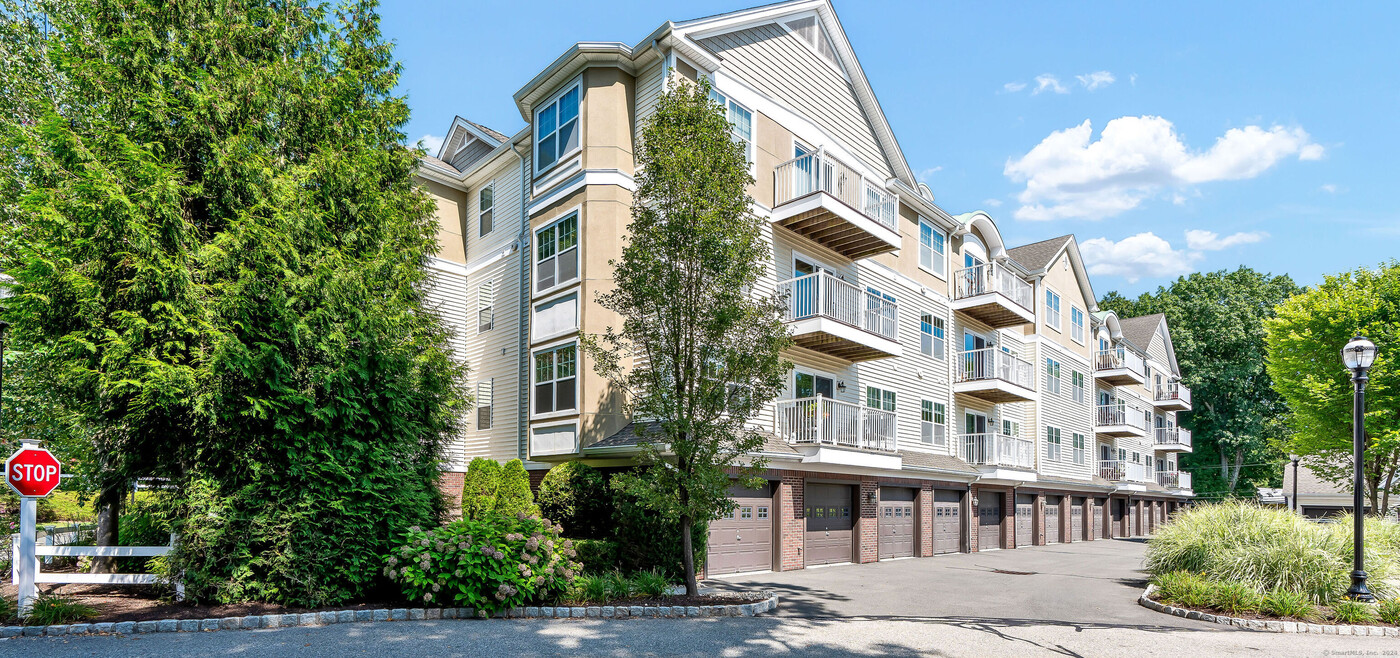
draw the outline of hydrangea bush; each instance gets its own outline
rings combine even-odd
[[[515,516],[489,514],[477,519],[464,519],[433,529],[411,528],[403,536],[403,542],[384,558],[384,574],[400,586],[410,601],[427,605],[451,607],[472,607],[489,613],[534,602],[549,602],[564,593],[581,570],[571,540],[559,538],[564,528],[546,519],[521,513]]]

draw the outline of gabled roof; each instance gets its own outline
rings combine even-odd
[[[460,116],[455,116],[453,122],[436,155],[437,159],[445,162],[451,159],[454,154],[470,141],[475,140],[481,141],[493,149],[507,141],[509,137],[485,126],[465,119]]]
[[[1298,494],[1346,495],[1351,493],[1349,488],[1343,488],[1324,479],[1306,465],[1300,464],[1298,468]],[[1283,488],[1284,495],[1291,496],[1293,491],[1294,469],[1291,464],[1284,467]]]
[[[1073,239],[1073,235],[1066,235],[1009,249],[1007,253],[1010,257],[1030,270],[1037,271],[1046,269],[1056,258],[1067,242]]]
[[[1162,322],[1165,318],[1164,314],[1159,313],[1150,315],[1131,318],[1119,318],[1124,338],[1143,350],[1147,350],[1153,336]]]

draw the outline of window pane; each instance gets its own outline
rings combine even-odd
[[[575,87],[561,97],[558,102],[558,120],[561,125],[564,123],[577,118],[579,103],[579,88]]]
[[[487,187],[481,190],[479,202],[479,207],[481,211],[485,211],[489,209],[493,206],[493,187]]]
[[[556,349],[556,378],[560,379],[574,376],[576,367],[576,348],[572,345]]]
[[[557,154],[555,150],[555,145],[556,137],[551,134],[549,137],[542,139],[537,150],[537,168],[542,169],[546,168],[553,164],[557,159]]]
[[[553,391],[554,387],[553,383],[536,384],[535,391],[535,413],[545,413],[553,411]]]
[[[558,132],[558,155],[561,157],[571,152],[579,146],[577,124],[577,120],[573,120],[561,126]]]
[[[553,286],[555,279],[555,259],[551,259],[538,263],[536,276],[537,284],[537,290],[544,290]]]
[[[553,103],[539,113],[537,132],[542,138],[551,134],[557,129],[557,103]]]
[[[752,120],[751,113],[746,110],[731,103],[730,106],[729,118],[734,127],[735,134],[741,138],[746,143],[750,142],[752,137]]]
[[[555,227],[552,226],[542,230],[538,234],[537,260],[542,260],[554,255],[556,251],[555,232]]]
[[[578,277],[578,256],[579,252],[577,248],[572,248],[557,257],[558,265],[558,275],[557,279],[560,283],[573,280]]]
[[[571,378],[557,382],[556,399],[556,403],[555,410],[566,410],[576,408],[575,399],[576,379]]]
[[[483,236],[490,233],[493,229],[493,213],[490,209],[482,212],[480,216],[479,229],[480,235]]]
[[[558,223],[558,248],[560,251],[577,245],[577,215],[573,215]]]
[[[544,352],[536,355],[535,360],[535,378],[537,382],[542,382],[554,380],[554,352]]]

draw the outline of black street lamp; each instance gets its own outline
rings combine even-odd
[[[1290,454],[1290,458],[1293,468],[1292,505],[1292,510],[1301,514],[1301,507],[1298,501],[1298,483],[1300,456],[1295,454]]]
[[[1367,575],[1364,570],[1363,554],[1364,532],[1363,477],[1364,453],[1364,389],[1368,380],[1367,371],[1374,361],[1376,354],[1376,345],[1358,334],[1341,350],[1345,365],[1352,373],[1352,381],[1354,386],[1353,425],[1353,453],[1354,463],[1353,496],[1354,536],[1352,583],[1346,594],[1349,599],[1368,602],[1376,600],[1366,585]]]

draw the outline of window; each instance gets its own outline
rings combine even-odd
[[[494,183],[482,188],[479,194],[479,236],[484,236],[490,233],[493,229],[494,185]]]
[[[578,214],[574,212],[560,220],[536,232],[536,293],[578,279]]]
[[[1073,459],[1075,464],[1085,464],[1087,456],[1086,447],[1086,436],[1075,432],[1072,436],[1073,448]]]
[[[1085,374],[1077,371],[1072,371],[1072,397],[1074,402],[1082,404],[1086,401],[1086,379]]]
[[[746,158],[749,163],[753,163],[754,159],[752,153],[753,131],[752,113],[716,90],[712,89],[710,93],[710,98],[727,109],[727,117],[731,125],[731,134],[733,139],[744,146]]]
[[[1060,331],[1062,325],[1061,310],[1061,299],[1058,294],[1047,288],[1045,291],[1045,305],[1046,321],[1048,326]]]
[[[1010,437],[1019,437],[1021,428],[1019,422],[1010,420],[1003,419],[1002,424],[1003,434]]]
[[[576,409],[576,345],[570,344],[535,353],[535,395],[534,414],[541,414]]]
[[[492,428],[493,384],[493,379],[487,379],[477,383],[477,430],[486,430]]]
[[[931,223],[921,220],[919,237],[920,241],[919,260],[919,265],[924,269],[940,276],[945,276],[944,264],[945,260],[945,239],[943,233],[935,228]]]
[[[1056,395],[1060,394],[1061,388],[1061,363],[1051,358],[1046,358],[1046,389],[1047,393]]]
[[[482,333],[492,330],[494,322],[494,280],[486,280],[478,286],[478,332]]]
[[[1046,426],[1046,459],[1052,461],[1059,461],[1061,458],[1061,430],[1058,428]]]
[[[929,314],[921,314],[921,351],[926,355],[940,360],[945,357],[946,341],[946,328],[945,321],[941,318],[936,318]]]
[[[535,124],[536,162],[536,172],[543,172],[579,148],[579,137],[578,122],[580,93],[580,85],[574,85],[537,111]]]
[[[769,519],[769,506],[757,506],[757,519]]]
[[[1084,312],[1080,309],[1072,305],[1071,308],[1071,331],[1072,339],[1081,345],[1085,343],[1085,337]]]
[[[927,444],[938,445],[946,445],[946,405],[928,400],[923,400],[921,404],[922,436],[922,441]]]
[[[867,407],[874,409],[880,409],[891,412],[895,412],[896,396],[894,391],[885,390],[874,387],[867,387]]]

